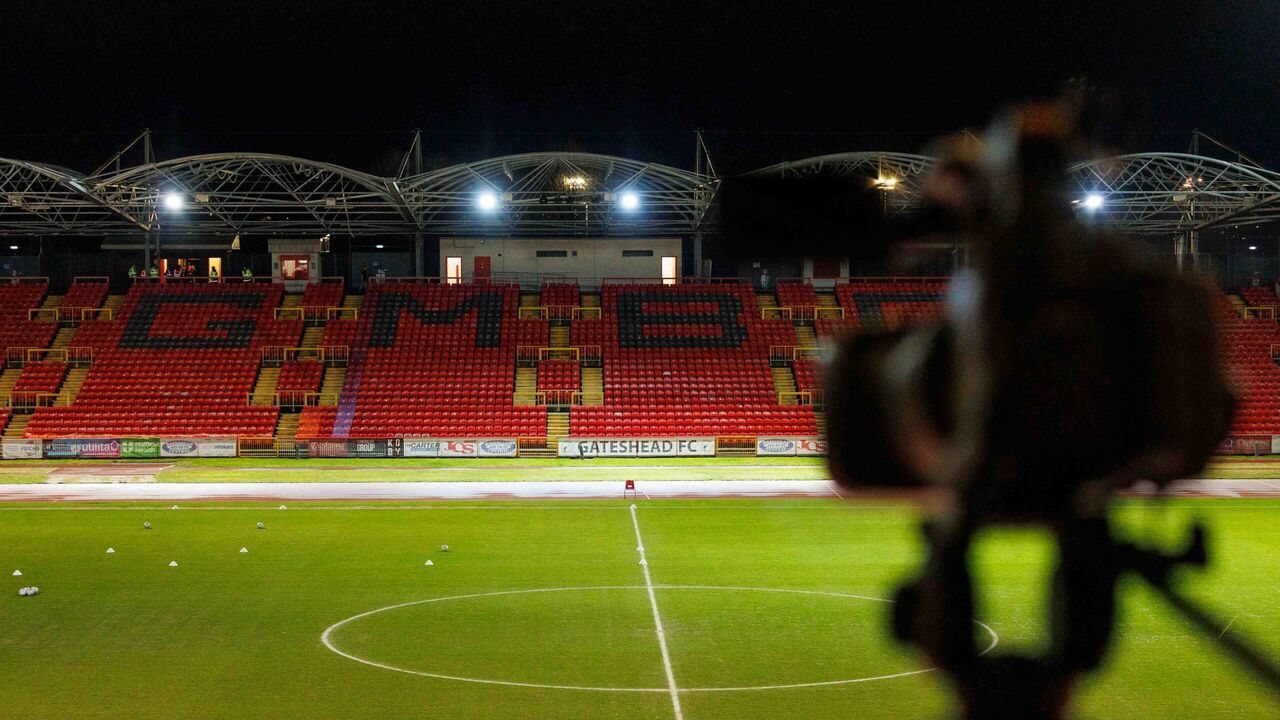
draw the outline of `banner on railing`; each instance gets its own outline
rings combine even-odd
[[[758,437],[756,450],[758,456],[795,456],[797,449],[797,442],[795,438],[772,437]]]
[[[477,457],[479,449],[477,440],[453,440],[447,439],[441,441],[439,452],[439,457]]]
[[[118,439],[72,439],[43,440],[42,450],[44,458],[59,459],[83,458],[96,459],[116,459],[120,457],[121,444]]]
[[[208,440],[200,440],[198,443],[197,453],[199,457],[236,457],[237,453],[237,442],[233,439],[210,439]]]
[[[196,441],[185,439],[162,439],[160,442],[160,457],[165,458],[173,458],[194,457],[198,456],[199,446]]]
[[[480,457],[517,457],[517,442],[513,439],[486,439],[478,441],[477,448],[477,455]]]
[[[42,457],[42,443],[38,440],[5,440],[2,446],[2,457],[5,459],[38,459]]]
[[[317,440],[309,442],[308,453],[310,457],[331,458],[396,458],[404,456],[404,440],[397,438],[387,439]]]
[[[796,455],[801,456],[823,456],[827,455],[828,444],[826,438],[796,438]]]
[[[120,442],[119,458],[151,459],[160,457],[160,440],[156,438],[123,438]]]
[[[558,453],[560,457],[582,458],[605,457],[690,457],[714,456],[716,451],[714,438],[614,438],[602,439],[580,438],[561,438],[558,443]]]

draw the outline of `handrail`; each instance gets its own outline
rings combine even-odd
[[[947,276],[843,276],[834,279],[837,284],[859,284],[886,283],[890,284],[931,282],[936,283],[948,283],[952,279]]]
[[[58,322],[60,318],[59,307],[39,307],[28,309],[28,321],[39,321],[43,318],[47,319],[51,317],[52,322]]]
[[[78,309],[80,310],[80,321],[83,322],[90,320],[101,320],[110,321],[114,320],[114,311],[108,307],[83,307]]]
[[[602,308],[598,306],[581,306],[572,308],[571,315],[571,319],[575,320],[586,319],[593,319],[598,320],[602,318]]]
[[[620,284],[745,284],[750,285],[750,279],[741,277],[693,277],[665,278],[660,277],[609,277],[601,278],[601,285]]]
[[[77,283],[98,284],[109,284],[110,280],[109,276],[75,276],[72,280],[73,285]]]
[[[358,320],[359,308],[355,307],[338,306],[328,307],[326,313],[326,320]],[[345,317],[348,313],[351,317]]]
[[[790,363],[800,360],[820,359],[821,351],[820,347],[812,346],[773,345],[769,346],[769,357],[771,362],[783,362]]]
[[[346,284],[346,278],[341,276],[322,276],[316,280],[317,283],[322,284]]]
[[[774,306],[760,307],[760,313],[761,319],[786,320],[793,318],[793,311],[792,307]]]
[[[0,281],[7,282],[14,285],[23,284],[40,284],[49,285],[49,278],[46,276],[13,276],[15,277],[0,278]]]
[[[560,389],[550,389],[550,390],[535,391],[535,403],[539,406],[573,406],[582,404],[582,392],[578,390]]]
[[[1276,315],[1276,305],[1268,305],[1266,306],[1245,306],[1243,309],[1243,318],[1264,319],[1275,319]]]

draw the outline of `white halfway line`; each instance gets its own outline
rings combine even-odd
[[[651,607],[669,691],[676,720],[683,720],[683,715],[678,687],[675,680],[671,661],[666,641],[664,628],[660,614],[648,565],[643,542],[636,512],[637,506],[633,503],[630,507],[630,514],[637,542],[637,551],[640,555],[640,564],[642,568],[647,592]]]

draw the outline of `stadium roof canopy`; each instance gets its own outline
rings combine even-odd
[[[1069,168],[1069,201],[1091,215],[1098,222],[1108,224],[1120,232],[1147,235],[1176,235],[1228,224],[1255,225],[1280,220],[1280,174],[1244,161],[1230,161],[1201,155],[1169,153],[1139,153],[1081,162]],[[868,181],[885,191],[887,212],[903,212],[919,204],[920,183],[937,160],[928,156],[893,153],[853,152],[821,156],[769,166],[756,173],[802,174],[821,172],[867,176]],[[1096,207],[1085,210],[1083,202],[1094,194]]]
[[[136,236],[144,232],[207,237],[239,234],[302,237],[335,233],[356,236],[420,233],[450,235],[673,235],[711,229],[714,219],[708,214],[717,184],[716,176],[625,158],[585,153],[545,152],[495,158],[402,177],[379,177],[332,164],[281,155],[229,153],[178,158],[84,176],[60,167],[0,158],[0,235]],[[1070,203],[1095,195],[1093,217],[1129,234],[1172,235],[1228,224],[1251,225],[1280,220],[1280,174],[1240,159],[1233,161],[1193,154],[1138,153],[1080,163],[1070,169]],[[862,175],[884,191],[886,212],[903,212],[918,204],[921,180],[936,161],[929,156],[883,152],[851,152],[783,163],[761,169],[758,173],[802,174],[822,171]],[[165,200],[172,195],[182,206],[171,210]]]
[[[243,234],[301,237],[331,233],[362,236],[402,233],[548,235],[641,235],[690,233],[701,227],[716,185],[713,177],[666,166],[623,158],[582,153],[544,152],[496,158],[400,178],[379,177],[327,163],[270,154],[231,153],[195,156],[145,164],[88,177],[64,169],[0,158],[0,235],[136,235],[143,232],[207,236]],[[491,208],[481,207],[483,198],[494,201]]]

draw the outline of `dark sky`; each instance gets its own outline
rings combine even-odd
[[[1280,4],[1259,2],[1141,3],[921,3],[893,1],[681,3],[475,0],[467,3],[303,2],[203,3],[96,0],[92,3],[21,1],[6,7],[0,30],[0,156],[39,160],[89,171],[145,126],[152,128],[159,157],[217,151],[248,150],[296,154],[380,173],[392,173],[413,129],[422,127],[430,165],[523,151],[576,148],[691,166],[694,128],[702,127],[723,172],[814,154],[855,149],[918,150],[939,133],[982,125],[994,110],[1017,98],[1052,92],[1072,76],[1084,76],[1123,100],[1117,136],[1128,150],[1187,148],[1190,130],[1198,127],[1273,166],[1280,166]]]

